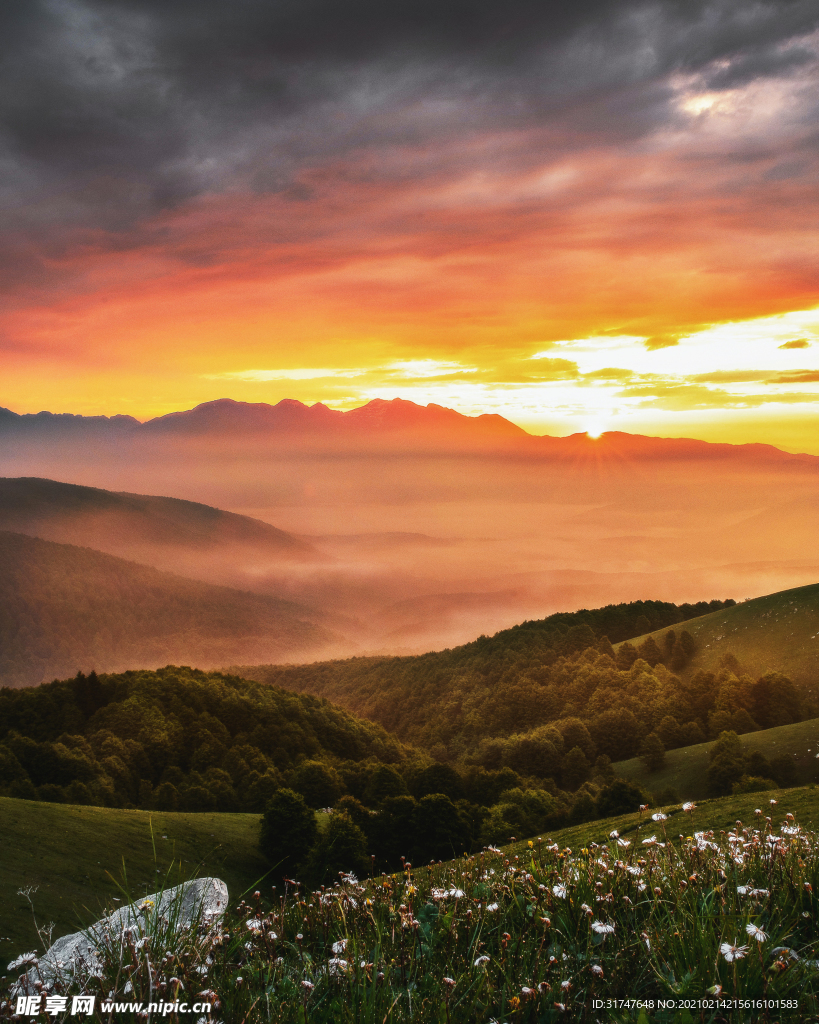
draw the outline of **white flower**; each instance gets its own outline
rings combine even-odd
[[[558,884],[553,887],[552,891],[555,896],[559,898],[564,899],[567,897],[568,893],[566,886],[562,884]]]
[[[255,918],[247,919],[246,926],[251,932],[257,933],[262,930],[262,923],[259,919]]]
[[[733,946],[727,943],[722,943],[720,947],[720,952],[728,962],[743,958],[748,953],[748,946]]]
[[[454,898],[460,898],[464,896],[463,890],[456,888],[452,888],[445,893],[446,896]]]
[[[696,805],[693,801],[690,801],[683,803],[682,808],[683,811],[689,813],[696,809]]]
[[[347,939],[340,939],[333,943],[332,947],[332,951],[335,956],[337,956],[345,951],[347,944]]]
[[[7,969],[14,970],[19,968],[38,964],[38,959],[35,952],[30,952],[21,955],[8,965]]]
[[[625,848],[631,845],[631,841],[626,839],[618,838],[617,843],[619,847]]]
[[[656,835],[652,836],[642,840],[643,845],[654,845],[657,843],[657,839]]]
[[[657,812],[651,816],[653,821],[661,822],[667,820],[667,815],[661,812]]]
[[[603,970],[601,966],[597,964],[592,964],[591,969],[592,973],[597,977],[603,977]]]
[[[609,838],[614,839],[618,839],[620,835],[618,830],[615,829],[609,833]]]
[[[749,936],[761,943],[767,941],[768,935],[763,930],[753,923],[748,923],[746,926],[746,931]]]
[[[496,903],[492,903],[486,906],[487,912],[495,912],[499,909],[499,905]]]
[[[597,934],[606,935],[612,934],[615,930],[615,925],[612,923],[606,923],[599,921],[594,921],[591,925],[592,930]]]
[[[335,975],[342,974],[346,971],[348,964],[347,960],[335,957],[329,960],[328,963],[329,971],[331,975]]]
[[[490,957],[486,955],[482,955],[477,958],[474,962],[474,966],[478,967],[490,961]]]

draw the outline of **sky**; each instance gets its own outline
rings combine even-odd
[[[348,409],[378,397],[433,402],[467,413],[498,412],[535,433],[618,430],[736,442],[767,441],[792,450],[819,452],[819,13],[815,0],[574,0],[195,0],[6,0],[0,8],[0,404],[17,412],[127,413],[143,419],[221,397],[262,403],[291,398]]]

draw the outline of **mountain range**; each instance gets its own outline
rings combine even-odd
[[[415,653],[449,647],[552,612],[643,599],[688,602],[729,596],[738,600],[815,582],[819,575],[819,458],[792,454],[764,445],[734,445],[613,433],[536,438],[498,416],[469,417],[439,406],[377,400],[347,412],[285,400],[274,405],[241,403],[225,399],[143,422],[127,417],[0,413],[0,528],[93,549],[201,581],[296,603],[347,643],[344,653]]]

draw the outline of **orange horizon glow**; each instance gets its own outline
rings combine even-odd
[[[441,404],[469,415],[497,412],[533,433],[598,435],[608,430],[737,442],[765,441],[793,451],[819,452],[819,282],[816,226],[819,200],[807,155],[784,159],[803,142],[794,109],[805,81],[783,77],[714,90],[694,75],[670,74],[663,80],[668,111],[639,141],[587,137],[568,122],[476,130],[470,137],[414,142],[411,136],[376,149],[366,143],[304,163],[288,189],[215,188],[134,220],[127,228],[60,225],[36,275],[13,290],[0,317],[1,405],[13,410],[132,415],[142,420],[222,397],[273,404],[285,397],[347,410],[378,397]]]

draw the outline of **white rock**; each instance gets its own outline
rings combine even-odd
[[[98,974],[101,966],[96,949],[121,945],[130,938],[139,946],[142,937],[156,930],[179,931],[197,924],[216,924],[227,910],[228,892],[226,884],[218,878],[204,878],[194,880],[143,898],[114,912],[83,931],[64,936],[56,941],[39,959],[39,965],[31,968],[15,987],[14,995],[27,989],[39,979],[49,987],[58,974],[64,976],[79,973]]]

